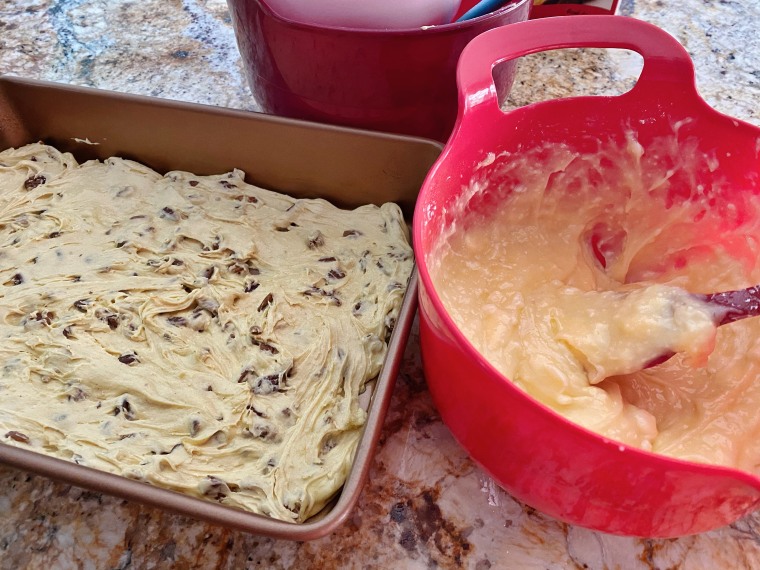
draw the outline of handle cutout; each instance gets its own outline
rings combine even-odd
[[[636,84],[643,68],[643,57],[634,51],[616,48],[565,48],[526,55],[513,61],[502,62],[493,67],[492,73],[500,107],[506,111],[542,101],[579,96],[616,96],[627,92]]]

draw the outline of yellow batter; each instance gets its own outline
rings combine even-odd
[[[288,521],[302,521],[317,512],[341,486],[350,467],[366,414],[357,401],[366,382],[378,374],[413,263],[405,223],[397,205],[365,206],[352,211],[340,210],[321,200],[298,200],[246,184],[240,171],[205,178],[181,171],[162,176],[141,164],[116,158],[78,165],[74,157],[38,143],[0,153],[0,437],[2,441]]]
[[[717,159],[701,156],[692,141],[679,141],[675,135],[657,141],[645,152],[633,139],[618,147],[610,144],[589,155],[579,155],[558,144],[515,156],[487,157],[482,166],[493,169],[488,176],[478,176],[454,210],[477,203],[484,191],[502,196],[487,215],[473,214],[449,228],[430,260],[433,281],[449,313],[474,346],[505,375],[535,398],[573,421],[606,437],[667,455],[700,462],[729,465],[760,475],[760,318],[741,321],[715,329],[713,309],[687,293],[705,293],[742,288],[759,282],[760,200],[749,192],[737,193],[715,205],[714,197],[725,192]],[[716,185],[706,188],[695,184],[686,195],[681,184],[705,163],[712,170]],[[669,351],[680,353],[662,365],[638,372],[649,360]],[[489,187],[488,178],[514,181],[510,187]]]

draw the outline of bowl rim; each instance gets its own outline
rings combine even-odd
[[[322,25],[312,24],[289,18],[281,14],[269,4],[267,0],[240,0],[244,2],[256,2],[265,14],[284,25],[294,28],[298,28],[319,33],[344,34],[368,36],[401,37],[411,37],[423,34],[429,35],[434,34],[440,35],[457,33],[496,20],[529,4],[528,11],[532,8],[533,0],[510,0],[501,7],[487,14],[461,22],[453,22],[445,24],[407,28],[380,29]],[[237,0],[228,0],[232,2]]]

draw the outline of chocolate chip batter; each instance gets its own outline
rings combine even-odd
[[[342,211],[322,200],[299,200],[246,184],[240,171],[207,177],[174,171],[163,176],[138,163],[118,158],[78,164],[74,157],[39,143],[0,152],[0,439],[8,443],[284,520],[301,522],[320,510],[341,486],[350,467],[366,414],[359,404],[359,394],[380,369],[414,261],[401,212],[394,203]]]

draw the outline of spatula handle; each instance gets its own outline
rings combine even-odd
[[[722,308],[725,312],[720,313],[718,325],[724,325],[741,319],[760,315],[760,286],[753,286],[745,289],[708,294],[701,296],[704,300],[711,304]]]

